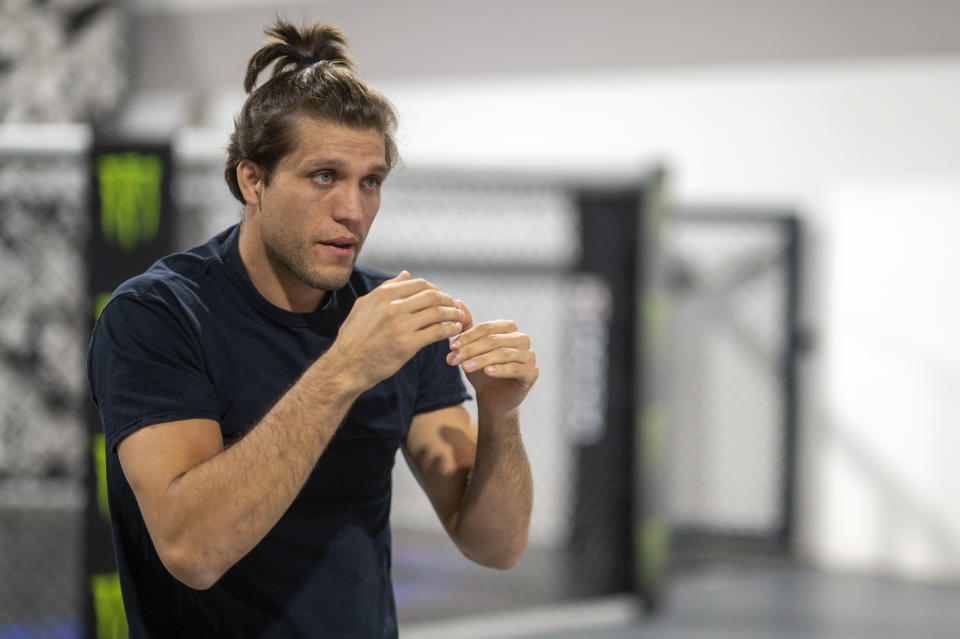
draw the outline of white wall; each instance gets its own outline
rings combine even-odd
[[[960,57],[953,59],[808,65],[776,65],[698,70],[544,76],[523,78],[406,83],[380,86],[399,107],[404,128],[403,153],[411,163],[472,164],[573,164],[588,172],[598,166],[614,169],[661,156],[674,168],[674,192],[682,199],[811,201],[839,182],[869,176],[898,177],[953,174],[960,168],[960,110]]]
[[[956,245],[960,232],[960,180],[918,179],[871,181],[846,184],[832,192],[824,205],[828,240],[824,252],[825,268],[822,369],[822,399],[818,421],[811,424],[817,443],[810,467],[811,522],[809,544],[826,564],[852,569],[889,572],[932,579],[956,580],[960,574],[960,464],[956,461],[960,446],[960,339],[960,297],[957,292],[960,258]]]

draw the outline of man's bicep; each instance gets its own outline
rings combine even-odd
[[[146,523],[152,532],[164,510],[172,505],[165,500],[169,486],[180,476],[223,450],[223,442],[219,424],[212,419],[188,419],[146,426],[123,438],[117,446],[117,454],[123,472],[135,495]]]
[[[220,411],[216,392],[201,345],[172,313],[172,303],[152,297],[146,301],[130,295],[121,295],[111,300],[101,315],[92,336],[88,358],[88,373],[91,390],[99,409],[108,447],[113,449],[134,430],[140,431],[142,425],[196,418],[215,419]]]
[[[411,470],[426,493],[445,528],[450,532],[454,529],[462,496],[476,455],[477,427],[473,419],[463,407],[458,405],[415,415],[403,445],[404,455]]]

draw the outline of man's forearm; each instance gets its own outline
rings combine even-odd
[[[532,481],[530,468],[520,434],[517,411],[513,410],[507,416],[495,416],[484,409],[481,403],[479,410],[479,427],[475,462],[464,493],[453,536],[462,552],[479,564],[505,569],[515,564],[526,546],[532,505]]]
[[[289,391],[281,397],[261,421],[236,443],[177,477],[169,485],[164,500],[177,517],[167,529],[173,532],[168,554],[196,588],[208,587],[258,543],[276,523],[294,500],[352,404],[363,389],[342,373],[336,353],[329,352],[310,366]]]

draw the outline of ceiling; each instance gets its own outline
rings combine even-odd
[[[513,74],[579,72],[862,59],[960,56],[960,3],[953,0],[642,0],[487,0],[480,2],[429,0],[348,0],[264,2],[249,0],[136,0],[130,16],[134,89],[208,91],[239,88],[247,58],[262,41],[262,27],[280,13],[292,20],[325,19],[344,28],[363,76],[372,81]]]

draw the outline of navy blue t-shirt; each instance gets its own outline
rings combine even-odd
[[[89,383],[102,417],[106,440],[108,496],[123,600],[132,637],[397,637],[396,615],[391,583],[389,518],[391,474],[396,452],[415,414],[458,404],[468,398],[458,369],[445,364],[446,341],[425,347],[393,376],[360,395],[319,460],[301,493],[267,536],[208,590],[194,591],[170,575],[159,560],[117,456],[116,447],[124,437],[147,425],[193,418],[218,420],[226,445],[244,436],[330,345],[356,299],[382,283],[386,276],[357,267],[346,287],[330,295],[321,309],[307,314],[288,312],[269,303],[252,285],[238,252],[236,225],[201,246],[161,259],[146,272],[120,285],[104,309],[93,333],[88,358]]]

